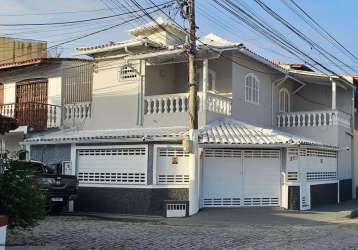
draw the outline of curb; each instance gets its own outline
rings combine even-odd
[[[88,213],[76,212],[74,213],[65,213],[62,215],[67,216],[73,216],[82,217],[80,216],[91,218],[102,220],[113,221],[125,222],[138,223],[144,223],[149,222],[159,224],[166,224],[164,220],[165,218],[158,216],[148,216],[138,215],[116,214],[110,214],[92,213]]]
[[[358,217],[358,210],[354,210],[350,213],[349,218],[353,219]]]

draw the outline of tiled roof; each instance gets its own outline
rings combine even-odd
[[[199,130],[199,142],[204,145],[211,144],[226,146],[230,145],[245,146],[261,145],[278,146],[297,145],[301,144],[306,145],[312,145],[335,148],[333,146],[314,141],[313,140],[297,136],[280,131],[258,127],[229,118],[225,118],[214,122],[204,127]],[[51,132],[45,135],[41,135],[26,139],[24,143],[60,143],[83,142],[81,143],[131,141],[135,142],[150,141],[179,141],[188,137],[188,129],[185,127],[169,127],[165,128],[137,128],[125,129],[103,130],[85,130],[79,131],[75,130],[71,130],[55,132]]]
[[[187,133],[187,129],[184,127],[170,127],[166,128],[138,128],[124,129],[102,130],[67,130],[56,132],[52,132],[47,134],[35,136],[31,138],[26,139],[25,142],[29,143],[42,142],[40,143],[51,142],[67,143],[74,142],[92,142],[96,141],[100,142],[117,141],[137,141],[154,140],[163,141],[180,140],[184,138]]]
[[[175,23],[168,19],[163,17],[160,17],[156,19],[156,20],[143,25],[130,30],[129,29],[129,33],[135,36],[141,35],[142,33],[146,33],[151,32],[155,29],[161,29],[161,27],[164,27],[169,28],[174,30],[178,33],[185,35],[185,31]]]
[[[73,58],[32,58],[34,59],[30,59],[22,61],[8,63],[0,64],[0,69],[6,69],[16,67],[20,67],[24,66],[31,65],[39,64],[44,62],[67,61],[92,61],[87,59]]]
[[[297,136],[273,129],[269,129],[258,127],[252,125],[228,118],[218,120],[210,124],[203,128],[199,130],[200,138],[200,143],[205,144],[237,145],[288,145],[286,144],[295,145],[303,144],[306,145],[329,146],[313,140]]]

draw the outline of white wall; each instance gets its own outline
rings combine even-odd
[[[232,109],[233,117],[241,121],[260,126],[267,127],[271,127],[271,111],[272,113],[271,104],[271,89],[272,79],[277,73],[270,68],[243,55],[235,54],[234,60],[238,62],[238,64],[233,64],[232,72],[233,78],[233,105]],[[253,73],[259,78],[259,104],[245,103],[245,76],[249,73]]]
[[[93,98],[91,119],[86,120],[83,126],[86,129],[104,129],[125,128],[136,127],[139,113],[139,104],[138,106],[139,96],[140,78],[126,80],[118,79],[118,72],[121,66],[125,64],[122,60],[111,60],[109,61],[101,61],[95,66],[95,70],[93,78]],[[132,65],[139,70],[139,64],[137,62]]]

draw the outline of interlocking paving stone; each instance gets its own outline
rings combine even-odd
[[[273,224],[269,225],[263,224],[253,225],[255,224],[219,225],[184,223],[174,224],[176,223],[161,224],[149,222],[137,223],[92,219],[85,217],[71,217],[62,216],[58,217],[49,217],[31,230],[23,230],[9,231],[7,241],[8,249],[138,249],[266,249],[356,249],[358,245],[358,220],[354,223],[347,224],[341,223],[326,223],[294,224],[290,225],[284,224]]]

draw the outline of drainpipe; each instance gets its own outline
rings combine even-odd
[[[351,144],[351,148],[352,168],[352,193],[353,199],[357,199],[357,195],[356,190],[357,189],[356,184],[357,186],[356,179],[356,171],[355,152],[355,134],[354,136],[355,128],[355,116],[354,112],[355,98],[354,92],[355,94],[355,90],[353,87],[352,92],[352,107],[351,105],[352,112],[351,117],[352,121],[351,123],[352,129],[351,127],[352,137]]]
[[[273,101],[274,93],[274,89],[275,85],[279,85],[286,81],[289,77],[288,72],[287,72],[284,77],[276,80],[272,82],[271,89],[271,121],[272,119],[271,124],[273,128],[274,125],[274,99]]]

